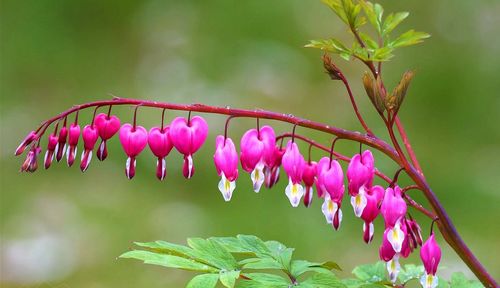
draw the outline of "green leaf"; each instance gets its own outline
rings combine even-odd
[[[456,272],[452,274],[451,279],[451,288],[479,288],[484,286],[478,281],[474,280],[468,280],[465,275],[461,272]]]
[[[188,244],[196,253],[200,258],[205,259],[209,263],[216,267],[221,269],[232,270],[238,268],[237,262],[231,253],[228,252],[222,245],[215,241],[208,239],[208,240],[200,238],[188,238]]]
[[[219,274],[216,274],[213,273],[209,274],[203,274],[195,276],[187,285],[186,288],[211,288],[216,287],[219,278]]]
[[[333,10],[333,11],[344,23],[349,24],[349,19],[344,9],[343,0],[323,0],[321,1]]]
[[[404,269],[401,269],[400,273],[398,275],[400,282],[404,284],[405,283],[413,279],[420,279],[424,272],[424,267],[421,265],[417,266],[413,264],[406,264],[408,265],[404,265]]]
[[[318,288],[334,288],[336,287],[343,288],[347,287],[332,273],[318,273],[308,278],[299,285],[297,286],[300,287],[307,288],[311,287]]]
[[[291,267],[290,271],[293,276],[297,278],[298,277],[303,274],[307,272],[328,273],[330,273],[332,269],[341,270],[337,263],[330,261],[322,263],[308,262],[310,261],[300,260],[293,260],[291,263]]]
[[[382,31],[382,35],[386,35],[390,33],[392,31],[404,20],[409,16],[409,12],[400,12],[396,13],[392,13],[388,15],[383,24]]]
[[[370,59],[377,62],[381,62],[390,60],[394,55],[392,53],[394,49],[390,47],[384,47],[376,49],[375,49],[372,55],[370,55]]]
[[[208,265],[192,260],[172,255],[161,254],[153,252],[141,250],[133,250],[124,253],[118,257],[123,258],[128,258],[140,260],[147,264],[158,265],[171,268],[175,268],[192,271],[209,272],[217,272],[217,269]]]
[[[359,34],[361,38],[368,48],[372,50],[379,48],[379,47],[378,43],[367,34],[363,33],[364,32],[359,32]]]
[[[277,275],[264,273],[247,273],[242,275],[250,280],[240,280],[236,287],[240,288],[288,288],[290,284],[289,280]]]
[[[240,276],[240,272],[239,270],[223,271],[225,270],[221,271],[220,270],[219,279],[220,281],[225,287],[232,288],[235,286],[236,281],[239,277]]]
[[[349,52],[349,48],[348,50],[339,40],[333,39],[314,40],[310,40],[309,44],[305,45],[305,47],[310,48],[315,48],[334,53],[344,53]]]
[[[239,235],[236,237],[213,237],[209,239],[217,242],[223,246],[227,250],[232,253],[240,253],[254,255],[261,257],[270,256],[271,253],[263,241],[259,238],[255,236],[251,235]]]
[[[431,36],[427,33],[423,32],[418,32],[412,29],[404,33],[399,36],[394,40],[389,43],[389,47],[396,48],[400,47],[404,47],[414,45],[423,42],[423,40],[430,37]]]
[[[148,248],[156,252],[160,253],[176,255],[181,257],[188,258],[196,258],[192,249],[188,247],[181,245],[171,243],[164,241],[157,241],[155,242],[133,242],[138,246]]]
[[[266,245],[271,252],[272,257],[280,263],[281,263],[284,269],[286,270],[290,270],[291,259],[293,254],[294,249],[292,248],[288,248],[284,245],[281,243],[277,241],[268,241],[267,240]]]
[[[272,258],[253,258],[249,259],[246,259],[239,262],[240,266],[242,264],[244,269],[273,269],[282,270],[286,269],[283,265],[283,264]]]
[[[357,266],[352,272],[358,279],[372,283],[380,282],[385,280],[386,278],[385,264],[381,261],[376,262],[378,263],[373,264],[369,264],[358,266]]]

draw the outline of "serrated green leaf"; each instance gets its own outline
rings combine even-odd
[[[362,265],[355,267],[353,271],[351,272],[359,279],[367,282],[374,283],[386,280],[386,277],[385,265],[383,262],[379,261],[378,262],[374,264],[370,264]]]
[[[217,272],[217,269],[208,265],[192,260],[173,255],[161,254],[149,251],[139,250],[133,250],[124,253],[118,257],[123,258],[127,258],[141,260],[145,263],[150,264],[162,266],[172,268],[176,268],[190,271],[209,272]]]
[[[390,33],[392,31],[404,20],[409,16],[409,12],[400,12],[396,13],[392,13],[387,16],[383,24],[382,31],[382,35],[386,35]]]
[[[399,36],[394,40],[389,43],[389,46],[393,48],[404,47],[414,45],[423,42],[423,40],[430,37],[431,36],[427,33],[423,32],[418,32],[412,29],[404,33]]]
[[[392,53],[394,50],[393,48],[389,47],[383,47],[374,50],[372,55],[370,55],[370,60],[378,62],[388,61],[389,60],[394,56]]]
[[[344,23],[349,24],[349,19],[346,13],[345,12],[342,1],[340,0],[322,0],[322,2],[332,9],[332,10]]]
[[[239,262],[240,266],[242,264],[244,269],[273,269],[282,270],[287,269],[278,260],[271,258],[252,258],[250,259],[246,259]]]
[[[156,252],[175,255],[186,258],[195,258],[194,252],[191,248],[181,245],[171,243],[164,241],[156,241],[154,242],[133,242],[138,246],[150,249]]]
[[[294,249],[292,248],[288,248],[284,245],[281,243],[277,241],[267,241],[265,243],[268,248],[271,252],[272,257],[278,262],[282,265],[285,270],[290,270],[291,259],[293,254]]]
[[[346,286],[332,273],[317,273],[310,277],[305,280],[296,287],[310,288],[308,287],[321,288],[334,288],[336,287],[341,288],[345,288]]]
[[[255,236],[251,235],[239,235],[236,237],[213,237],[209,239],[217,242],[223,246],[227,250],[232,253],[240,253],[254,255],[261,257],[270,256],[271,253],[263,241],[259,238]]]
[[[450,283],[450,287],[453,288],[480,288],[484,286],[479,282],[479,281],[467,279],[465,275],[461,272],[456,272],[452,274]],[[440,280],[440,279],[441,278],[437,279]]]
[[[220,270],[219,279],[220,281],[225,287],[232,288],[235,286],[236,281],[239,277],[240,275],[240,271],[238,270],[234,270],[228,271],[222,270],[221,272]]]
[[[326,51],[334,53],[342,53],[349,52],[349,48],[348,50],[339,40],[333,39],[314,40],[310,40],[309,44],[305,45],[305,47],[310,48],[317,48]]]
[[[312,262],[303,260],[293,260],[291,263],[291,267],[290,271],[293,276],[297,278],[304,273],[309,272],[326,273],[330,273],[332,269],[341,270],[338,264],[334,262],[330,261],[321,263]]]
[[[368,48],[372,50],[379,48],[379,46],[377,42],[367,34],[362,32],[359,32],[359,34],[361,38]]]
[[[239,267],[237,262],[233,255],[226,250],[222,245],[215,241],[209,239],[195,238],[189,238],[187,242],[190,247],[194,250],[198,256],[214,266],[220,269],[233,270]]]
[[[408,265],[404,265],[404,267],[400,272],[398,275],[398,279],[399,279],[401,283],[405,283],[411,280],[416,279],[420,279],[424,272],[424,267],[421,265],[417,266],[413,264],[406,264]]]
[[[186,288],[211,288],[216,287],[219,278],[219,274],[212,273],[210,274],[204,274],[198,275],[191,279],[187,285]]]
[[[247,273],[243,275],[244,279],[249,278],[248,280],[240,280],[236,287],[241,288],[288,288],[290,284],[290,280],[289,280],[277,275],[264,273]]]

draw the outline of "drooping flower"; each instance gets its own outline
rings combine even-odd
[[[364,221],[363,228],[363,238],[366,243],[370,243],[372,241],[374,233],[374,227],[373,222],[379,214],[379,204],[383,198],[385,191],[383,187],[377,185],[372,187],[367,192],[363,191],[359,193],[361,195],[362,193],[366,200],[366,205],[362,212],[360,216]]]
[[[318,191],[320,188],[325,198],[325,201],[323,205],[323,212],[327,220],[332,216],[328,214],[333,212],[332,224],[335,229],[338,230],[342,219],[342,215],[341,206],[344,193],[343,173],[342,168],[337,160],[331,160],[327,157],[323,157],[317,164],[317,183]]]
[[[437,287],[438,283],[438,278],[436,274],[439,263],[441,259],[441,250],[434,236],[433,232],[427,240],[422,246],[420,252],[420,256],[424,266],[426,272],[420,280],[421,283],[424,288],[433,288]]]
[[[28,151],[27,156],[21,167],[20,171],[23,172],[35,172],[38,167],[38,163],[37,160],[38,156],[41,152],[41,148],[38,146],[34,146]]]
[[[295,142],[289,141],[286,146],[285,153],[283,156],[282,161],[283,168],[288,176],[289,180],[289,183],[285,189],[285,193],[289,199],[290,202],[293,207],[297,207],[300,203],[301,198],[304,194],[304,189],[301,184],[305,162],[304,157],[300,153],[298,146]]]
[[[264,178],[263,170],[265,166],[271,166],[274,161],[274,154],[276,143],[275,133],[272,127],[266,125],[260,128],[260,130],[254,129],[248,130],[242,137],[240,144],[240,158],[243,169],[249,173],[251,173],[251,177],[254,191],[258,193],[265,179]]]
[[[122,147],[128,157],[126,162],[126,166],[125,173],[128,179],[132,179],[135,175],[136,162],[136,158],[142,151],[146,146],[148,142],[148,134],[147,130],[143,127],[138,125],[132,125],[126,122],[120,129],[119,136]]]
[[[148,136],[148,143],[150,148],[152,152],[157,158],[157,164],[156,175],[159,180],[163,180],[166,176],[166,162],[165,157],[169,154],[173,147],[173,145],[170,136],[170,128],[171,127],[167,126],[162,128],[158,127],[154,127],[150,129]]]
[[[280,171],[280,167],[282,162],[282,158],[285,152],[285,149],[278,146],[275,146],[274,151],[269,164],[264,167],[264,183],[267,188],[271,188],[279,181]]]
[[[94,124],[90,124],[92,125],[86,125],[83,130],[82,134],[82,138],[84,143],[84,150],[82,153],[80,167],[81,171],[84,172],[88,169],[90,162],[92,158],[92,152],[98,139],[98,132]]]
[[[188,179],[192,177],[194,173],[194,167],[192,155],[204,144],[208,134],[208,124],[201,116],[196,116],[188,120],[183,117],[178,117],[173,120],[170,126],[170,138],[174,146],[180,153],[184,155],[183,173],[184,177]]]
[[[406,234],[401,228],[405,226],[403,222],[403,218],[406,213],[407,209],[406,203],[402,197],[401,193],[401,189],[397,186],[395,186],[394,189],[390,187],[386,189],[386,191],[381,207],[381,212],[385,221],[385,226],[390,229],[390,233],[388,233],[387,237],[393,248],[397,253],[401,252],[401,251]]]
[[[45,154],[44,163],[44,168],[47,169],[49,168],[54,158],[55,150],[57,149],[58,143],[58,136],[54,133],[53,133],[49,135],[48,140],[47,149]]]
[[[68,144],[69,146],[66,153],[67,161],[68,166],[71,167],[73,164],[76,157],[77,151],[77,145],[79,140],[80,134],[80,126],[76,123],[72,123],[70,126],[68,138]]]
[[[374,174],[374,161],[373,156],[370,150],[365,150],[362,155],[358,154],[352,157],[347,170],[348,186],[348,190],[351,197],[351,205],[353,206],[354,212],[357,217],[360,217],[367,204],[366,193],[372,186]]]
[[[222,177],[218,185],[218,187],[223,196],[226,201],[230,201],[233,192],[236,186],[235,182],[238,177],[238,165],[239,161],[237,152],[234,144],[232,140],[221,135],[216,137],[216,150],[214,156],[214,161],[218,175]]]
[[[97,128],[99,136],[102,139],[96,154],[97,158],[102,161],[106,159],[107,153],[106,141],[113,137],[120,129],[120,121],[118,117],[114,115],[108,115],[104,113],[99,113],[95,118],[94,123]]]
[[[315,161],[306,162],[304,166],[304,170],[303,172],[302,179],[305,185],[304,205],[307,207],[311,205],[313,197],[314,191],[313,187],[316,182],[317,168],[317,164]]]
[[[27,146],[31,144],[37,137],[37,135],[35,131],[32,131],[28,133],[28,134],[19,145],[16,149],[15,151],[15,155],[17,156],[23,153]]]
[[[409,241],[409,237],[405,237],[401,245],[400,251],[398,253],[394,248],[394,243],[391,239],[394,229],[390,228],[386,228],[384,232],[382,243],[379,251],[380,253],[380,258],[385,261],[391,282],[395,283],[398,275],[400,271],[400,266],[399,261],[400,257],[407,258],[412,251]],[[402,234],[405,235],[408,233],[406,224],[401,227]],[[396,224],[399,225],[399,222]]]
[[[422,245],[422,240],[421,229],[417,222],[413,219],[410,216],[410,219],[405,218],[404,221],[407,228],[408,233],[407,234],[411,240],[410,244],[411,242],[412,249],[417,248],[417,247]]]
[[[66,143],[68,136],[68,130],[66,126],[66,124],[64,124],[59,131],[58,142],[55,153],[55,157],[58,163],[62,159],[66,150]]]

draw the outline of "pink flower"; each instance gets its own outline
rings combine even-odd
[[[148,142],[148,132],[144,127],[140,126],[135,126],[135,127],[130,124],[126,123],[120,129],[119,136],[122,147],[128,157],[126,162],[126,166],[125,173],[128,179],[132,179],[135,175],[136,162],[136,158],[143,150],[146,146]]]
[[[170,138],[174,146],[180,153],[184,155],[183,174],[188,180],[194,173],[194,166],[192,156],[204,143],[208,134],[208,126],[205,120],[199,116],[195,116],[188,121],[186,118],[178,117],[173,120],[170,126]]]
[[[99,136],[102,140],[97,151],[97,158],[102,161],[106,159],[107,153],[106,141],[114,136],[120,129],[120,121],[118,117],[114,115],[109,116],[104,113],[100,113],[94,118],[94,123],[97,128]]]
[[[410,217],[410,219],[405,219],[405,223],[408,231],[407,235],[410,237],[411,243],[412,248],[417,248],[417,247],[422,245],[422,240],[421,229],[417,222]]]
[[[307,162],[304,167],[302,178],[303,181],[305,185],[304,206],[308,207],[311,205],[313,197],[314,191],[313,192],[313,187],[316,182],[317,167],[317,163],[313,161],[311,162]]]
[[[156,175],[159,180],[163,180],[166,175],[166,162],[165,157],[169,154],[173,147],[172,142],[170,138],[170,127],[168,126],[163,128],[158,127],[154,127],[150,129],[148,136],[148,143],[150,148],[152,152],[157,158],[157,166]]]
[[[374,174],[374,160],[371,151],[365,150],[362,155],[358,154],[352,157],[347,170],[348,186],[349,193],[351,196],[351,205],[353,206],[354,212],[357,217],[360,217],[367,204],[367,200],[364,193],[369,190],[372,186]]]
[[[347,169],[348,189],[350,195],[355,196],[362,190],[368,190],[372,186],[374,175],[374,159],[372,154],[370,150],[365,150],[362,155],[358,154],[352,157]]]
[[[289,140],[286,147],[285,154],[283,155],[282,162],[283,168],[288,176],[289,180],[289,183],[285,189],[285,193],[289,199],[290,202],[293,207],[297,207],[299,204],[301,199],[304,194],[304,189],[301,184],[305,162],[303,156],[301,155],[297,144]]]
[[[403,241],[405,240],[406,232],[401,229],[405,226],[403,222],[403,218],[406,213],[407,209],[406,203],[402,197],[401,190],[398,185],[393,188],[388,187],[386,191],[381,207],[381,212],[384,218],[385,222],[385,226],[391,230],[388,236],[388,241],[392,244],[393,248],[397,253],[401,252],[403,245]]]
[[[44,168],[47,169],[49,168],[54,158],[54,154],[56,149],[57,149],[58,143],[58,136],[54,133],[49,135],[48,140],[47,149],[45,154],[44,163]]]
[[[363,238],[366,243],[370,243],[372,241],[374,233],[374,227],[373,222],[379,214],[379,204],[384,196],[385,191],[383,187],[377,185],[372,187],[369,191],[365,192],[363,191],[358,194],[359,195],[353,198],[358,199],[358,196],[363,196],[366,201],[366,204],[360,216],[364,220],[363,231]]]
[[[15,155],[17,156],[23,153],[27,146],[31,144],[37,137],[37,135],[35,131],[31,131],[24,139],[19,145],[15,151]]]
[[[427,274],[423,275],[420,281],[423,287],[428,288],[433,288],[437,287],[438,283],[438,278],[436,274],[439,263],[441,259],[441,250],[438,244],[435,239],[433,232],[428,239],[422,246],[420,252],[420,256],[422,260],[426,273]]]
[[[84,150],[82,153],[80,167],[81,171],[84,172],[88,169],[90,162],[92,158],[92,150],[93,150],[98,138],[98,132],[95,126],[93,124],[91,125],[86,125],[83,130],[82,135],[83,140],[84,144]]]
[[[77,153],[77,145],[79,140],[80,134],[80,127],[77,123],[72,123],[70,126],[68,140],[68,144],[69,146],[66,154],[68,167],[69,166],[70,168],[73,164]]]
[[[269,167],[273,164],[275,147],[276,145],[275,134],[273,128],[269,126],[264,126],[258,131],[255,129],[248,130],[242,137],[240,145],[241,149],[240,159],[243,169],[251,174],[251,178],[253,183],[253,188],[255,192],[259,192],[264,180],[263,170],[265,166]]]
[[[323,157],[317,164],[317,188],[325,198],[324,204],[322,206],[322,210],[328,223],[332,223],[334,228],[338,231],[342,220],[342,215],[341,206],[344,193],[343,173],[342,168],[337,160],[331,160],[327,157]]]
[[[37,158],[38,156],[41,152],[41,148],[37,146],[32,146],[32,147],[28,153],[26,158],[21,167],[20,171],[23,172],[35,172],[38,167]]]
[[[56,148],[55,155],[57,162],[58,162],[62,159],[64,154],[66,150],[66,143],[68,136],[68,130],[65,125],[62,127],[61,127],[58,138],[58,144]]]
[[[282,158],[285,152],[285,149],[275,146],[274,151],[269,164],[264,167],[264,183],[267,188],[271,188],[279,181],[280,171],[280,167],[282,162]]]
[[[236,186],[235,182],[238,177],[238,163],[239,161],[237,152],[234,144],[232,140],[221,135],[216,137],[216,150],[214,156],[214,161],[218,175],[222,177],[218,185],[218,187],[223,196],[226,201],[230,201],[233,192]]]

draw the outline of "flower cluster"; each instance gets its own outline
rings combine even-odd
[[[227,132],[216,137],[215,144],[214,162],[217,173],[221,177],[218,187],[225,201],[231,200],[239,174],[239,163],[245,171],[250,174],[254,191],[259,192],[263,184],[269,188],[273,187],[279,180],[281,166],[289,180],[284,192],[293,207],[298,207],[302,201],[306,207],[311,206],[314,196],[314,186],[323,203],[321,209],[327,222],[337,231],[340,227],[343,215],[341,208],[345,190],[344,171],[338,160],[333,157],[334,139],[329,157],[323,157],[316,162],[309,158],[307,162],[300,151],[293,134],[285,147],[277,142],[277,138],[284,139],[283,135],[277,136],[272,126],[259,127],[246,131],[240,141],[239,154],[233,140],[227,136]],[[80,136],[83,141],[83,150],[80,161],[80,168],[84,173],[89,167],[97,141],[101,139],[96,154],[99,160],[104,161],[108,154],[106,143],[117,134],[127,158],[125,168],[125,175],[131,180],[136,172],[136,157],[148,146],[157,159],[156,176],[160,181],[166,177],[166,158],[174,147],[184,158],[182,171],[185,178],[190,179],[195,173],[193,156],[204,144],[208,135],[208,124],[201,116],[177,117],[168,125],[163,124],[163,113],[161,126],[153,127],[149,130],[136,124],[137,106],[133,122],[122,124],[117,116],[103,113],[95,115],[91,123],[80,129],[77,112],[74,122],[67,128],[65,116],[63,126],[58,132],[58,124],[48,138],[44,167],[49,168],[54,158],[60,162],[65,152],[68,166],[72,166],[75,160]],[[422,239],[419,225],[407,212],[407,205],[400,187],[393,182],[386,188],[374,184],[375,162],[372,151],[359,152],[350,159],[345,175],[347,179],[347,188],[354,214],[363,221],[363,239],[367,244],[373,240],[375,231],[374,222],[378,215],[382,215],[385,225],[380,250],[380,258],[386,262],[391,281],[395,282],[400,269],[399,257],[407,258],[415,248],[421,246],[421,257],[426,269],[426,274],[422,279],[422,286],[427,287],[435,287],[437,283],[436,271],[441,255],[433,234],[422,247]],[[37,157],[41,152],[39,131],[31,131],[16,150],[16,156],[32,145],[20,170],[31,172],[37,170]]]

